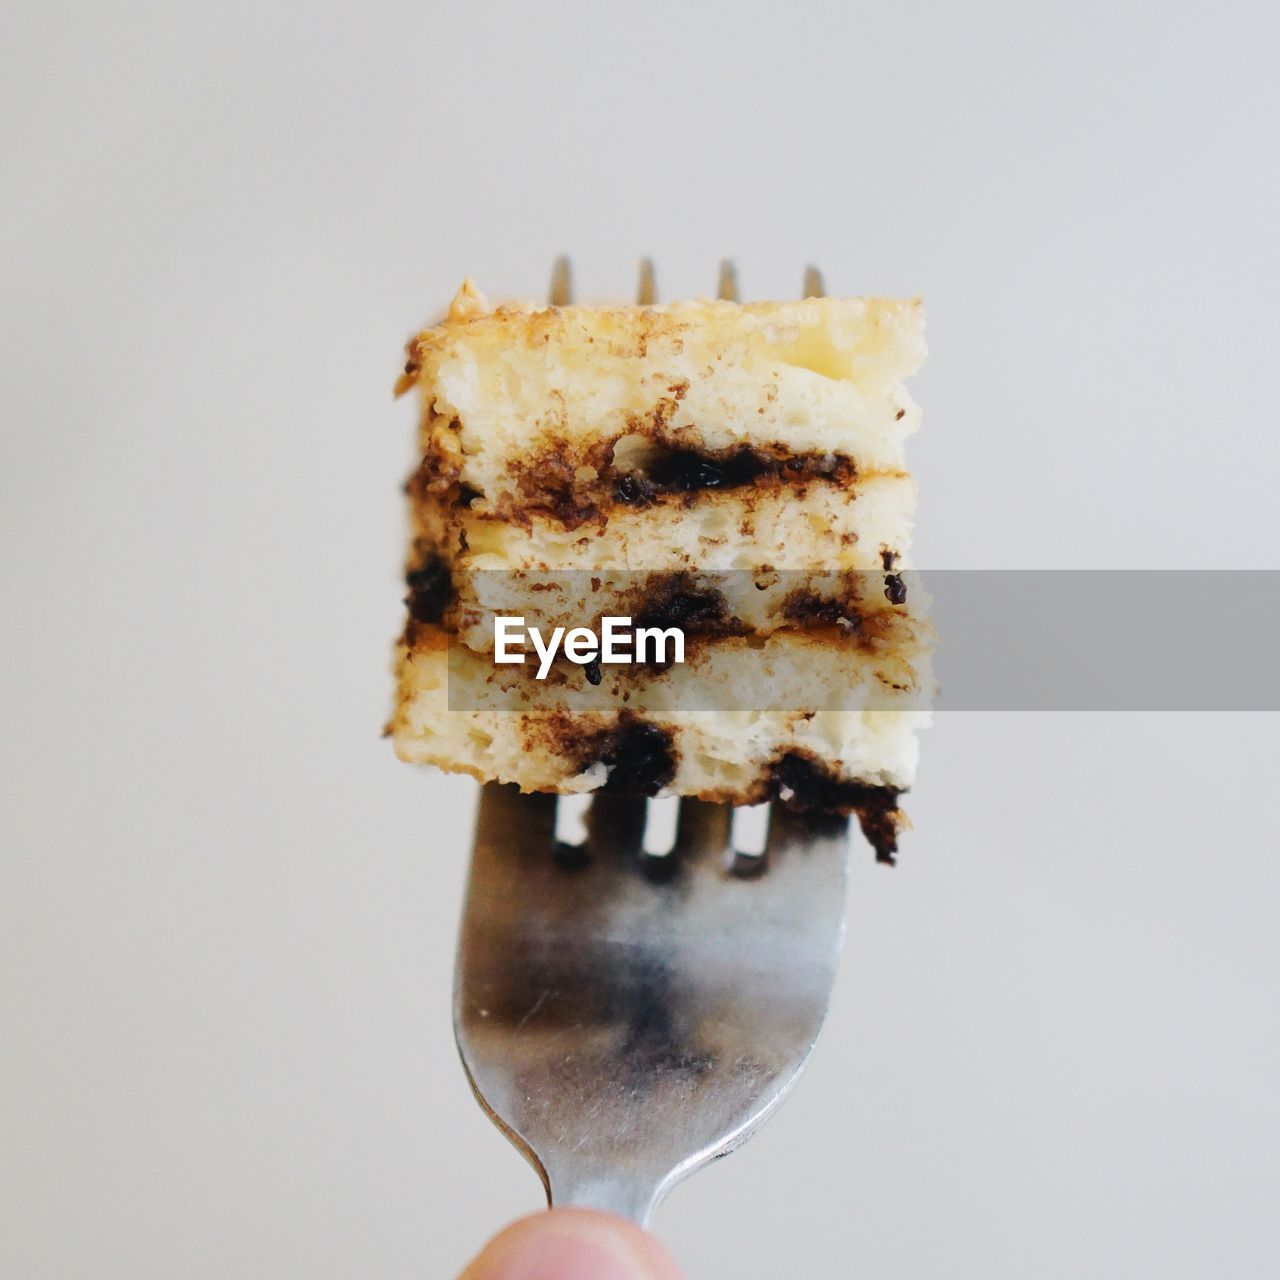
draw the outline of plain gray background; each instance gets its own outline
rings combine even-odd
[[[790,296],[811,259],[836,291],[926,295],[932,356],[915,385],[927,417],[911,453],[922,483],[917,563],[930,567],[1277,567],[1277,9],[1268,4],[670,5],[122,4],[17,0],[0,17],[3,165],[3,422],[0,452],[0,1274],[4,1279],[450,1277],[491,1230],[541,1201],[537,1179],[473,1105],[451,1045],[448,989],[474,785],[398,764],[381,738],[405,524],[397,487],[411,460],[413,407],[390,401],[402,343],[469,272],[491,293],[541,294],[554,253],[571,251],[583,295],[624,296],[640,253],[654,254],[666,296],[710,291],[720,255],[735,254],[748,297]],[[811,1069],[782,1113],[749,1147],[675,1191],[656,1226],[695,1277],[1270,1277],[1280,1272],[1276,716],[951,714],[928,733],[900,869],[855,856],[849,942],[831,1019]]]

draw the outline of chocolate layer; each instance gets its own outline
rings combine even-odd
[[[611,607],[626,611],[635,628],[679,628],[690,641],[756,634],[754,628],[733,612],[722,590],[711,587],[686,570],[652,573],[643,587],[623,593]],[[869,608],[860,601],[858,587],[864,575],[858,574],[848,589],[831,595],[802,586],[791,591],[782,599],[780,624],[793,631],[819,632],[835,627],[842,641],[867,648],[898,639],[903,619],[893,612]],[[460,600],[449,562],[436,551],[421,545],[415,548],[415,561],[406,574],[406,603],[410,621],[454,626],[450,611]],[[584,593],[579,625],[598,625],[595,602]],[[527,616],[537,625],[539,585],[529,585]],[[599,683],[599,670],[587,674],[593,683]]]
[[[644,506],[672,494],[691,494],[710,489],[736,489],[766,483],[794,483],[814,479],[825,480],[835,484],[847,484],[855,477],[853,461],[840,455],[791,454],[743,445],[715,453],[679,448],[664,448],[646,461],[643,467],[622,474],[613,483],[613,497],[622,504]]]
[[[497,505],[494,516],[525,525],[534,515],[550,517],[572,530],[592,521],[603,521],[613,506],[644,508],[661,503],[691,504],[702,492],[787,487],[802,489],[812,482],[849,487],[858,475],[853,459],[837,454],[791,454],[780,446],[768,448],[744,445],[714,452],[677,447],[661,441],[649,444],[643,463],[624,466],[614,461],[617,439],[574,450],[560,443],[511,464],[521,501]],[[405,487],[412,500],[441,499],[466,508],[483,495],[459,481],[456,459],[429,452]]]

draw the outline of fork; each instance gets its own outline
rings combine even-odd
[[[753,854],[734,838],[733,809],[692,799],[680,800],[673,841],[660,838],[661,802],[599,794],[589,801],[584,840],[564,839],[573,798],[522,794],[509,785],[482,786],[457,959],[454,1011],[455,1034],[465,1069],[480,1105],[542,1176],[549,1203],[609,1210],[644,1225],[676,1182],[745,1142],[785,1099],[811,1053],[828,1007],[844,930],[848,819],[770,807],[764,850]],[[551,302],[570,301],[569,266],[560,258],[553,273]],[[655,295],[652,263],[642,263],[638,301],[650,305]],[[737,298],[733,264],[721,264],[719,297]],[[821,295],[821,279],[812,267],[805,273],[804,296]]]

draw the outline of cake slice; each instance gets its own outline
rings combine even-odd
[[[490,306],[468,282],[441,323],[412,339],[399,391],[419,391],[421,461],[408,485],[412,523],[407,624],[397,654],[399,692],[389,731],[401,757],[537,790],[580,792],[602,788],[751,804],[776,796],[791,804],[858,813],[881,858],[892,859],[900,794],[915,778],[917,728],[927,720],[929,630],[906,569],[915,497],[902,446],[920,417],[904,383],[924,359],[923,316],[918,300],[812,298],[780,303],[687,302],[658,306]],[[682,660],[609,665],[557,655],[544,672],[495,660],[495,623],[514,614],[546,629],[597,628],[608,615],[675,626],[684,642]]]

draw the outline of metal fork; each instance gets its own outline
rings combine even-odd
[[[455,1033],[467,1075],[484,1110],[539,1171],[551,1203],[609,1210],[644,1224],[677,1181],[742,1144],[782,1102],[808,1059],[828,1008],[844,928],[848,835],[846,818],[800,814],[772,805],[764,851],[755,857],[733,849],[730,807],[681,800],[674,843],[664,856],[645,851],[646,801],[599,794],[591,801],[585,840],[573,846],[557,839],[556,798],[489,783],[482,790],[458,955],[455,988]],[[562,258],[553,273],[552,302],[569,301],[569,265]],[[721,267],[720,297],[737,296],[732,263]],[[640,302],[654,301],[653,268],[641,268]],[[811,268],[805,276],[805,296],[821,293],[821,280]]]

